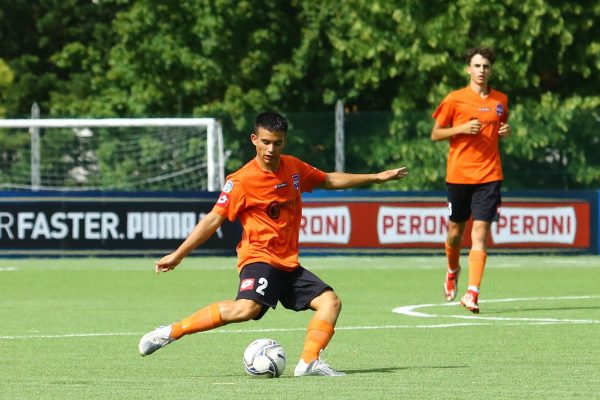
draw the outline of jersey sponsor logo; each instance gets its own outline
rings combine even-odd
[[[233,187],[234,186],[232,181],[228,180],[227,180],[222,190],[222,192],[226,193],[230,193],[232,191]]]
[[[277,201],[272,201],[267,207],[267,213],[271,219],[276,219],[280,216],[281,207],[280,203]]]
[[[277,201],[273,201],[267,206],[266,211],[267,215],[274,220],[278,219],[281,213],[281,208],[290,208],[297,207],[300,202],[299,200],[299,196],[295,197],[295,198],[281,202]]]
[[[240,284],[240,288],[239,291],[245,291],[252,290],[254,289],[255,279],[256,278],[249,278],[242,280]]]
[[[298,174],[293,174],[292,177],[293,186],[296,190],[300,190],[300,175]]]
[[[227,194],[223,193],[222,192],[218,199],[216,204],[219,206],[224,207],[228,205],[229,201],[229,197]]]
[[[279,189],[284,188],[288,186],[288,183],[286,182],[281,182],[283,183],[278,183],[280,184],[275,185],[275,189]]]
[[[504,113],[504,108],[502,104],[498,104],[496,107],[496,111],[498,116],[502,116]]]

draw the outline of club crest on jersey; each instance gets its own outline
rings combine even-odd
[[[293,174],[292,177],[293,186],[296,190],[300,190],[300,175],[298,174]]]
[[[222,190],[222,192],[226,193],[230,193],[232,191],[233,187],[234,186],[232,181],[228,180],[227,180]]]
[[[253,278],[249,278],[242,280],[240,284],[240,288],[239,291],[245,291],[252,290],[254,289],[255,279]]]
[[[502,116],[504,113],[504,108],[502,104],[498,104],[496,107],[496,111],[498,116]]]

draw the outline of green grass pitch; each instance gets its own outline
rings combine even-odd
[[[348,376],[339,378],[317,377],[293,378],[293,370],[301,350],[305,329],[312,312],[297,313],[278,307],[261,320],[226,326],[213,331],[188,336],[148,357],[140,357],[136,349],[141,336],[154,327],[181,319],[207,304],[235,296],[238,281],[233,258],[188,258],[172,273],[155,275],[152,258],[0,259],[0,399],[343,399],[600,399],[600,256],[490,256],[488,260],[480,300],[481,314],[474,315],[454,304],[445,303],[442,292],[445,259],[439,256],[399,257],[304,257],[301,262],[334,287],[344,303],[335,335],[325,354],[325,359]],[[262,336],[280,341],[287,353],[287,367],[281,379],[253,379],[245,374],[241,359],[245,345]],[[460,294],[464,291],[468,274],[465,268],[460,280]]]

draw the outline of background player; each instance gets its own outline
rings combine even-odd
[[[475,313],[479,313],[478,296],[487,256],[486,243],[492,222],[497,216],[497,212],[501,202],[500,190],[503,176],[498,144],[498,137],[508,137],[511,133],[511,127],[507,124],[508,114],[508,101],[506,95],[488,86],[488,81],[491,75],[495,56],[491,49],[483,47],[475,47],[467,51],[466,56],[467,67],[466,71],[470,79],[468,87],[450,92],[433,113],[435,121],[431,134],[432,141],[450,140],[446,179],[448,191],[448,204],[450,216],[449,228],[445,246],[448,263],[448,268],[444,285],[445,298],[451,302],[456,296],[460,268],[459,259],[466,221],[473,215],[473,223],[471,235],[472,245],[468,258],[469,262],[468,290],[461,300],[461,305]]]
[[[284,117],[275,113],[263,113],[257,116],[251,140],[256,149],[256,157],[228,178],[214,207],[198,224],[177,250],[156,262],[155,269],[157,273],[171,271],[195,248],[205,242],[226,219],[233,221],[238,218],[243,228],[242,238],[237,247],[239,280],[237,299],[218,301],[177,322],[157,329],[143,336],[139,344],[140,355],[145,356],[188,334],[209,330],[228,324],[262,318],[269,308],[275,308],[278,301],[286,308],[298,311],[310,309],[315,312],[309,324],[302,353],[294,372],[295,376],[313,375],[344,376],[320,359],[320,353],[328,344],[334,333],[334,328],[341,309],[341,301],[331,287],[315,275],[298,264],[298,244],[302,207],[301,192],[310,192],[313,188],[342,189],[400,179],[407,175],[406,167],[372,174],[325,173],[291,156],[282,154],[285,145],[288,123]]]

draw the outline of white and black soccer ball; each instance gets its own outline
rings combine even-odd
[[[279,377],[284,371],[286,364],[285,352],[282,346],[274,340],[270,339],[258,339],[249,344],[244,352],[243,361],[246,372],[250,375],[256,377],[264,377],[268,378]]]

